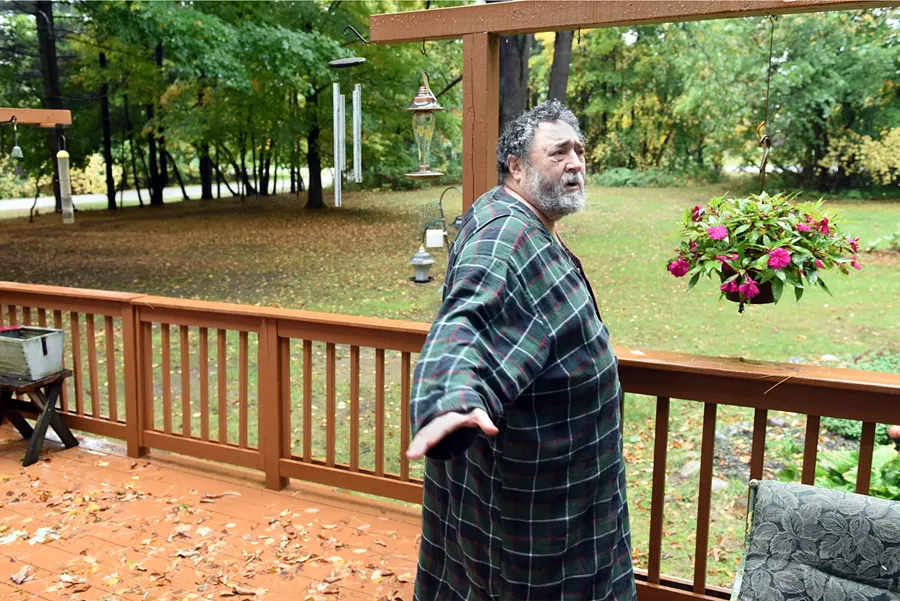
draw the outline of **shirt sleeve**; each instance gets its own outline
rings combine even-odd
[[[524,283],[528,279],[510,258],[463,251],[448,275],[448,285],[442,305],[428,335],[415,370],[410,416],[413,435],[435,418],[449,412],[467,412],[477,408],[484,409],[496,426],[505,409],[541,372],[548,358],[551,333],[545,318],[537,311],[529,289]],[[426,453],[432,459],[446,459],[464,451],[478,434],[477,428],[460,428]]]

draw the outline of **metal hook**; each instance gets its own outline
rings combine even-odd
[[[423,38],[422,43],[421,53],[427,57],[427,55],[425,45],[425,41]]]
[[[59,136],[62,143],[59,149],[64,151],[67,150],[66,146],[67,146],[65,134],[61,133],[60,132]]]
[[[354,27],[350,25],[346,25],[343,29],[344,36],[346,35],[348,29],[352,31],[364,44],[369,45],[369,41],[366,40]]]
[[[17,118],[16,115],[14,115],[7,121],[1,123],[4,124],[13,124],[15,128],[15,123],[17,122]]]

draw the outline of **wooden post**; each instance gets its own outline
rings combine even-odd
[[[279,460],[282,458],[283,418],[282,388],[283,384],[281,370],[283,363],[281,356],[283,345],[279,344],[277,329],[277,319],[263,317],[259,334],[258,351],[258,404],[259,408],[258,431],[259,448],[262,456],[266,479],[266,487],[272,490],[283,490],[288,484],[288,478],[281,476]]]
[[[121,315],[123,335],[124,377],[125,411],[125,421],[127,436],[127,453],[129,457],[137,458],[148,454],[148,449],[142,445],[143,439],[143,413],[141,409],[144,401],[143,394],[145,390],[141,383],[145,376],[143,372],[148,366],[142,367],[140,363],[142,338],[138,316],[139,309],[131,303],[123,306]]]
[[[485,33],[463,35],[463,214],[467,211],[478,197],[497,184],[496,149],[499,133],[499,47],[497,35]]]

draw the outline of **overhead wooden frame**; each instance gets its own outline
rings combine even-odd
[[[499,36],[546,31],[555,31],[773,15],[887,7],[900,5],[897,0],[692,0],[514,0],[506,2],[374,15],[370,17],[370,41],[387,44],[463,38],[463,213],[481,195],[497,183],[496,155],[499,121]]]
[[[71,110],[32,109],[20,108],[0,108],[0,123],[7,123],[15,116],[17,125],[29,124],[36,125],[42,128],[51,128],[72,125]]]

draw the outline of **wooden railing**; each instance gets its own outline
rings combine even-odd
[[[73,429],[125,440],[131,457],[157,449],[261,471],[269,488],[281,489],[293,478],[414,503],[421,502],[421,463],[409,464],[404,453],[409,440],[409,401],[412,370],[429,328],[427,324],[138,295],[0,282],[0,324],[31,323],[66,329],[66,366],[75,371],[65,390],[62,410]],[[639,570],[640,599],[725,597],[725,589],[707,584],[717,415],[721,407],[753,410],[752,449],[747,479],[763,477],[770,410],[807,415],[801,480],[814,483],[821,415],[863,421],[857,491],[864,494],[869,490],[876,423],[900,423],[900,375],[616,348],[621,380],[628,395],[624,407],[625,422],[631,409],[652,403],[652,469],[629,472],[629,483],[650,480],[651,493],[645,569]],[[692,579],[681,580],[663,576],[662,567],[671,412],[675,398],[703,409]],[[742,515],[731,516],[742,529]]]

